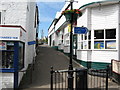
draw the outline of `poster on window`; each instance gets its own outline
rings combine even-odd
[[[104,49],[104,42],[100,41],[99,42],[95,42],[94,44],[94,48],[97,49]]]
[[[107,49],[116,49],[116,42],[114,41],[107,41],[106,44]]]
[[[7,47],[6,42],[0,42],[0,50],[7,50]]]

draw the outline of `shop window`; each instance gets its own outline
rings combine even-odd
[[[8,42],[0,41],[0,50],[2,50],[2,68],[9,68],[7,69],[11,68],[15,67],[13,66],[14,58],[14,43],[12,42]]]
[[[4,51],[3,53],[2,51],[2,68],[13,68],[14,67],[13,64],[14,56],[14,52],[13,51],[9,52],[8,51]]]
[[[15,54],[18,53],[19,54],[18,59],[19,60],[18,63],[19,67],[18,65],[19,69],[22,69],[24,66],[24,43],[18,42],[3,41],[0,41],[0,51],[2,51],[2,68],[5,69],[13,69],[14,67],[14,63],[16,62],[15,57],[16,57]],[[19,47],[19,51],[18,49],[19,52],[17,52],[16,47]],[[20,43],[18,45],[14,44],[16,43]]]
[[[94,34],[94,38],[97,39],[104,39],[104,30],[95,30]]]
[[[106,39],[116,39],[116,29],[107,29],[105,30],[106,32]]]
[[[81,34],[79,38],[78,36],[78,46],[80,46],[80,49],[86,49],[84,50],[89,49],[91,49],[91,30],[89,30],[87,34]]]
[[[106,29],[102,30],[95,30],[94,33],[94,49],[116,49],[116,29]],[[104,32],[105,32],[105,33],[104,34]],[[104,36],[105,36],[105,37],[104,38]],[[114,39],[114,40],[113,41],[113,39]]]

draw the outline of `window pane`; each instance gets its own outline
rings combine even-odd
[[[7,42],[7,50],[14,50],[14,42]]]
[[[84,41],[84,49],[87,49],[87,41]]]
[[[104,39],[104,30],[95,30],[94,33],[94,38],[97,39]]]
[[[94,44],[94,49],[104,49],[104,42],[102,41],[95,41]]]
[[[81,49],[83,49],[83,42],[81,42]]]
[[[85,34],[85,40],[87,40],[87,34]]]
[[[2,51],[2,68],[13,68],[13,62],[14,56],[14,52],[12,52]]]
[[[88,44],[88,48],[91,49],[91,41],[89,41]]]
[[[19,43],[19,69],[22,69],[24,66],[24,44],[23,43]]]
[[[106,29],[106,39],[116,39],[116,29]]]
[[[106,49],[116,49],[116,41],[106,41]]]
[[[14,50],[13,52],[14,48],[14,42],[12,42],[0,41],[0,50],[2,50],[2,68],[8,68],[6,69],[14,68],[13,64],[14,56]]]
[[[89,31],[88,36],[89,41],[91,38],[91,31]]]

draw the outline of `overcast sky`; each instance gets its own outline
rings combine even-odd
[[[41,38],[41,33],[42,29],[44,32],[44,36],[47,36],[48,34],[48,29],[50,25],[54,19],[56,15],[56,12],[61,10],[65,3],[65,0],[45,0],[43,1],[44,0],[38,0],[42,2],[39,2],[37,3],[39,10],[39,18],[40,22],[39,27],[39,38]],[[47,2],[48,1],[50,2]],[[59,1],[61,2],[58,2]]]

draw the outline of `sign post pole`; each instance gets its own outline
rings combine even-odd
[[[73,50],[72,52],[73,48],[72,42],[73,40],[73,35],[72,31],[73,25],[72,26],[73,22],[73,14],[71,14],[71,18],[70,22],[71,24],[70,37],[70,55],[69,68],[67,69],[72,70],[73,70],[72,60],[73,54]],[[73,90],[73,72],[68,72],[68,90]],[[73,8],[73,4],[74,0],[72,0],[70,1],[71,11]]]

